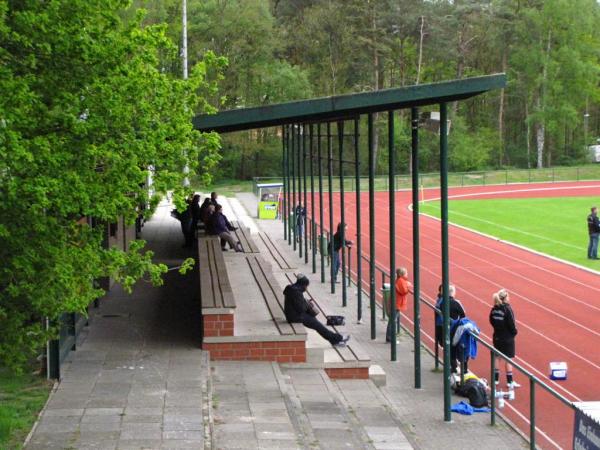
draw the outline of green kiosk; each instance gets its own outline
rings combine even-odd
[[[283,183],[265,183],[261,184],[257,184],[258,196],[258,219],[269,219],[273,220],[278,218],[279,212],[279,207]]]

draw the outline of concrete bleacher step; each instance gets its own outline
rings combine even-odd
[[[386,373],[380,365],[371,365],[369,368],[369,379],[378,387],[385,387],[387,382],[386,377]]]

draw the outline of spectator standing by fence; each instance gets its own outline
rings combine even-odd
[[[306,213],[305,209],[300,202],[296,207],[294,212],[296,224],[296,241],[301,242],[304,231],[304,222]]]
[[[353,244],[353,242],[344,238],[344,242],[342,242],[342,225],[344,228],[344,235],[347,230],[348,226],[339,222],[336,233],[334,234],[332,242],[330,243],[330,247],[332,258],[332,266],[334,282],[338,284],[337,276],[340,268],[341,260],[340,252],[344,246],[350,248]]]
[[[592,259],[597,260],[598,258],[597,253],[598,249],[598,245],[600,234],[600,220],[597,214],[597,207],[591,207],[591,213],[588,215],[587,220],[589,238],[589,242],[587,255],[588,259]]]
[[[390,342],[394,337],[392,334],[392,320],[399,323],[398,318],[399,320],[400,311],[407,311],[407,298],[411,284],[408,280],[408,272],[406,268],[402,267],[396,270],[396,279],[395,283],[396,295],[396,306],[390,305],[390,319],[388,322],[386,334],[386,342]]]
[[[465,311],[461,303],[455,298],[456,292],[455,286],[451,284],[449,287],[449,310],[450,328],[452,331],[454,323],[461,319],[466,317]],[[458,348],[454,346],[450,345],[451,372],[456,374],[458,364],[457,360],[458,356],[457,352]],[[444,301],[442,296],[438,306],[443,316],[444,309]]]
[[[493,295],[494,305],[490,311],[489,320],[494,330],[493,335],[493,342],[494,348],[510,358],[514,358],[515,354],[515,338],[517,334],[516,323],[513,311],[511,306],[508,292],[504,288]],[[512,366],[508,360],[505,360],[505,366],[508,389],[520,387],[520,384],[516,383],[513,378]],[[498,368],[498,359],[496,359],[496,366],[494,372],[494,380],[495,384],[499,384],[500,372]]]

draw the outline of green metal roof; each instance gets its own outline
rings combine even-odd
[[[506,74],[496,74],[445,82],[418,85],[361,93],[319,98],[255,107],[224,111],[213,115],[198,115],[193,120],[194,127],[201,131],[230,132],[296,123],[303,123],[349,119],[361,114],[401,109],[461,100],[495,89],[506,87]]]

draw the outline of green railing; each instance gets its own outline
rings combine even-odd
[[[491,408],[490,417],[490,424],[495,425],[497,412],[496,405],[496,387],[494,383],[494,370],[497,358],[508,362],[522,374],[529,381],[530,397],[530,406],[528,414],[529,430],[527,435],[530,448],[535,450],[536,446],[536,393],[538,389],[542,389],[574,412],[576,408],[574,404],[543,381],[512,359],[503,354],[478,336],[474,335],[476,341],[488,350],[490,354],[490,404]],[[384,307],[382,287],[390,277],[389,271],[375,263],[375,270],[380,274],[376,279],[381,279],[381,283],[376,290],[376,299],[382,308],[382,319],[386,319],[386,308]],[[439,356],[439,347],[434,337],[433,342],[434,349],[427,349],[433,352],[435,369],[439,370],[440,365],[443,365],[443,361]],[[431,310],[434,314],[443,312],[432,303],[425,298],[421,296],[419,302]],[[398,326],[402,326],[412,337],[412,331],[407,324],[403,324],[403,320],[399,319]],[[361,282],[361,289],[366,285],[368,289],[368,283],[363,279]],[[363,255],[362,259],[365,263],[369,263],[369,258]],[[346,272],[351,276],[351,271],[349,268]],[[431,336],[435,336],[435,330],[434,330]],[[432,325],[435,327],[435,320]],[[355,284],[356,280],[352,279]],[[464,373],[463,369],[460,373]]]
[[[60,316],[59,321],[59,326],[58,339],[48,341],[48,363],[47,361],[48,378],[57,379],[61,379],[61,365],[70,352],[76,350],[76,341],[81,331],[88,323],[88,317],[78,313],[65,313]]]
[[[465,186],[475,186],[502,185],[520,183],[556,182],[573,181],[588,181],[600,179],[600,164],[575,167],[561,167],[537,169],[512,169],[492,171],[462,172],[449,173],[448,185],[454,187]],[[439,187],[439,173],[420,174],[419,185],[424,188]],[[411,175],[395,175],[396,190],[411,189]],[[375,179],[375,189],[379,191],[383,190],[387,191],[390,185],[388,175],[377,175]],[[253,191],[257,194],[257,183],[281,182],[282,178],[268,178],[254,177],[253,182]],[[352,192],[356,191],[356,181],[354,177],[344,179],[344,192]],[[365,192],[368,188],[368,177],[360,177],[360,189]],[[340,186],[339,176],[331,182],[333,191],[340,191]],[[324,178],[323,191],[328,191],[329,187],[328,182]]]

